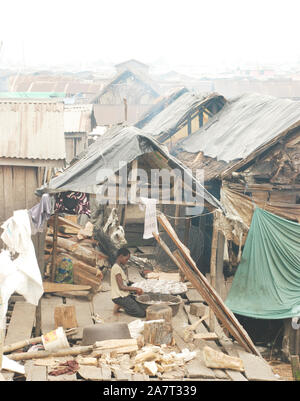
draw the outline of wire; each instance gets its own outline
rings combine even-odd
[[[163,214],[167,217],[173,219],[192,219],[198,217],[200,217],[212,214],[216,212],[217,210],[217,209],[212,212],[207,213],[203,214],[196,215],[190,216],[178,217],[174,216],[170,216],[164,213]]]

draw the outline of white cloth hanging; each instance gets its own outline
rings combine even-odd
[[[2,305],[0,305],[0,317],[1,319],[0,326],[4,324],[9,299],[12,294],[16,292],[23,296],[27,302],[38,305],[39,300],[43,293],[43,284],[41,275],[37,260],[33,243],[31,239],[31,225],[29,215],[27,210],[19,210],[14,212],[13,216],[3,223],[1,227],[4,231],[0,237],[9,249],[0,253],[0,288],[2,299]],[[10,257],[16,253],[19,255],[13,260]]]
[[[157,199],[152,199],[140,197],[140,199],[143,205],[145,205],[145,215],[144,230],[143,239],[148,239],[153,237],[153,232],[157,234],[158,234],[157,220],[156,211],[156,207]]]

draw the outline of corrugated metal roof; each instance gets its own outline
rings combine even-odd
[[[159,113],[154,116],[148,123],[143,126],[143,130],[153,136],[160,141],[164,141],[174,134],[191,113],[201,107],[206,107],[209,102],[219,99],[223,106],[225,101],[224,97],[216,93],[199,95],[191,92],[188,92],[183,94]]]
[[[138,128],[143,128],[147,124],[159,113],[176,100],[183,94],[188,92],[187,88],[183,87],[178,89],[173,89],[168,93],[164,96],[157,99],[157,100],[150,109],[145,112],[140,118],[138,122],[134,126]]]
[[[286,131],[290,129],[296,124],[300,125],[300,102],[256,94],[246,94],[230,101],[204,126],[196,132],[178,143],[173,151],[176,155],[179,151],[194,153],[203,152],[204,155],[228,162],[244,159],[264,145]]]
[[[0,100],[0,157],[13,158],[51,160],[60,160],[65,159],[64,120],[63,110],[64,106],[63,102],[35,100]]]
[[[65,105],[64,112],[64,132],[82,133],[86,133],[91,132],[92,128],[92,119],[93,105],[85,104],[80,105],[76,104],[77,105]]]

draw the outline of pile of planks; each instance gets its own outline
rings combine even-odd
[[[92,238],[93,228],[90,222],[83,228],[72,220],[72,216],[68,216],[64,218],[58,215],[57,220],[57,231],[56,248],[55,263],[53,263],[54,225],[55,218],[49,219],[45,245],[45,255],[46,275],[50,276],[50,270],[54,268],[56,269],[60,262],[65,257],[71,259],[73,267],[73,284],[87,285],[91,286],[94,291],[98,291],[101,285],[102,277],[101,269],[109,264],[107,256],[101,252],[95,249],[96,241]]]

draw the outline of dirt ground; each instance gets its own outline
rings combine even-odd
[[[269,362],[270,366],[271,366],[274,373],[274,374],[278,374],[283,381],[294,381],[291,365],[286,363],[283,363],[279,361],[272,361],[274,362]]]

